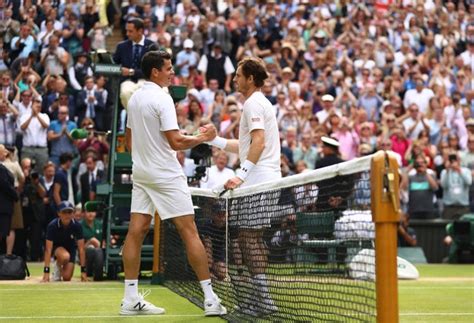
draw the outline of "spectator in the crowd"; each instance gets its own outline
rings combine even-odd
[[[380,109],[382,105],[383,100],[377,93],[374,85],[369,84],[364,88],[358,103],[359,107],[363,109],[367,112],[368,118],[371,121],[380,121]]]
[[[81,202],[84,206],[86,202],[95,200],[96,196],[96,191],[97,183],[99,183],[105,179],[105,175],[103,170],[98,169],[96,162],[96,156],[91,155],[85,158],[85,163],[88,171],[84,173],[80,176]]]
[[[135,0],[128,1],[128,5],[123,6],[121,10],[121,21],[120,25],[122,29],[122,33],[124,37],[124,39],[127,33],[126,24],[132,19],[139,17],[143,14],[143,7],[137,3],[139,1]]]
[[[2,99],[9,101],[10,103],[13,102],[16,92],[14,86],[13,86],[10,72],[5,72],[1,74],[1,77],[0,90],[2,97]]]
[[[424,117],[424,113],[422,113],[416,103],[413,103],[408,106],[408,113],[403,121],[403,125],[408,138],[412,140],[417,139],[419,134],[423,129],[429,132],[430,130],[428,123],[428,120]]]
[[[19,200],[17,191],[14,186],[14,177],[10,172],[3,164],[6,158],[7,151],[3,145],[0,145],[0,213],[0,241],[3,239],[7,239],[11,231],[11,220],[14,208],[14,203]],[[7,255],[12,253],[13,245],[8,251],[7,249]]]
[[[48,47],[43,49],[40,55],[41,59],[40,62],[44,69],[46,74],[57,75],[64,75],[70,58],[70,54],[59,44],[59,37],[54,35],[50,37]]]
[[[300,161],[304,161],[308,169],[314,169],[316,163],[319,158],[318,152],[316,148],[312,146],[311,136],[310,133],[303,133],[301,138],[301,142],[298,147],[293,150],[293,159],[296,164]]]
[[[91,76],[86,76],[84,80],[85,87],[79,93],[77,99],[77,111],[79,123],[85,118],[89,118],[93,120],[98,130],[106,129],[104,127],[106,107],[106,102],[104,96],[98,91],[96,89],[94,78]]]
[[[450,154],[444,170],[441,172],[440,183],[443,189],[443,201],[444,207],[443,214],[443,218],[456,220],[461,216],[469,212],[469,193],[472,182],[472,177],[471,170],[461,166],[458,154],[454,153],[455,154]]]
[[[41,98],[34,98],[31,107],[30,111],[24,113],[19,120],[20,128],[23,134],[23,138],[22,157],[26,158],[27,157],[35,160],[36,165],[35,170],[37,171],[41,171],[48,160],[47,135],[47,131],[50,124],[50,120],[47,114],[41,112]]]
[[[200,56],[196,53],[198,52],[193,51],[194,43],[191,39],[186,39],[183,43],[183,50],[178,53],[176,57],[176,66],[179,71],[179,75],[184,78],[187,78],[189,75],[189,66],[197,66],[198,61]]]
[[[87,54],[85,52],[81,52],[75,55],[76,63],[68,68],[68,75],[71,87],[77,91],[81,91],[85,85],[85,81],[87,76],[93,76],[93,73],[89,63],[88,62]]]
[[[58,119],[51,121],[48,131],[48,140],[51,146],[50,155],[50,160],[57,166],[59,166],[59,157],[64,153],[70,153],[74,155],[76,151],[76,147],[74,146],[73,141],[74,140],[71,136],[70,132],[78,127],[75,122],[68,120],[69,112],[67,106],[60,106],[58,109]]]
[[[97,218],[97,213],[86,211],[81,223],[85,245],[86,267],[86,272],[88,277],[93,277],[94,281],[99,281],[103,279],[104,263],[104,258],[103,247],[105,243],[102,232],[102,221]]]
[[[7,146],[14,146],[16,142],[16,122],[18,115],[18,110],[6,100],[0,98],[0,144]]]
[[[222,186],[231,178],[235,177],[235,173],[231,168],[227,168],[229,159],[226,152],[220,150],[214,157],[214,165],[210,167],[206,177],[203,179],[201,179],[200,186],[201,188],[205,188],[212,189]]]
[[[407,189],[409,197],[408,200],[408,213],[411,219],[431,219],[437,217],[436,211],[434,205],[435,192],[438,190],[438,185],[435,172],[427,167],[427,161],[424,154],[420,154],[416,156],[413,168],[408,174],[408,181],[401,185],[401,189]]]
[[[218,42],[214,42],[211,53],[206,55],[202,55],[197,67],[203,77],[205,81],[205,87],[207,87],[207,83],[212,79],[217,79],[219,84],[219,89],[223,89],[227,93],[231,93],[231,85],[232,75],[235,71],[235,68],[227,54],[223,52],[222,44]]]
[[[58,217],[49,223],[47,228],[44,258],[44,269],[43,282],[49,282],[51,269],[53,274],[52,281],[69,281],[73,278],[77,249],[79,252],[79,257],[81,268],[81,281],[87,281],[85,251],[85,245],[82,228],[81,224],[73,219],[74,209],[73,204],[68,201],[63,201],[58,204]],[[54,256],[54,260],[51,264],[51,260]]]
[[[331,114],[334,113],[340,115],[340,112],[336,109],[334,107],[334,98],[333,96],[329,94],[324,94],[321,99],[322,103],[322,107],[323,109],[317,112],[316,116],[321,124],[325,124]]]
[[[409,90],[405,93],[404,98],[403,105],[404,103],[405,108],[409,108],[414,103],[416,104],[422,114],[426,114],[428,110],[430,99],[435,95],[431,89],[425,87],[425,84],[422,75],[418,74],[414,78],[415,84],[415,88]]]
[[[37,43],[35,39],[31,33],[32,31],[31,26],[26,23],[23,23],[20,29],[20,32],[18,36],[12,38],[10,45],[11,50],[10,55],[10,60],[13,61],[18,57],[21,58],[25,58],[34,50]]]
[[[222,121],[219,128],[220,135],[228,139],[238,139],[238,135],[240,122],[240,117],[241,113],[237,105],[235,104],[229,104],[228,107],[229,119]]]
[[[401,247],[413,247],[417,245],[417,239],[415,230],[411,227],[409,225],[409,219],[412,217],[407,214],[403,212],[401,214],[401,219],[398,228],[398,246]]]
[[[60,165],[57,170],[54,177],[53,196],[54,202],[57,208],[61,201],[69,201],[71,204],[74,200],[73,184],[70,176],[70,169],[72,165],[73,156],[69,153],[63,153],[59,159]]]

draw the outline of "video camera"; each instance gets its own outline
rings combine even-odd
[[[211,166],[212,149],[209,145],[205,144],[201,144],[191,149],[190,159],[193,159],[196,166],[194,176],[188,178],[188,183],[190,184],[194,182],[199,181],[206,176],[206,169]]]

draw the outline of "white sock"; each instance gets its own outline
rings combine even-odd
[[[270,295],[267,282],[266,275],[264,274],[258,274],[254,276],[253,277],[253,282],[259,292],[260,292],[262,297],[266,298],[270,298]]]
[[[211,279],[206,279],[208,280],[204,280],[200,281],[201,286],[204,293],[204,296],[205,300],[212,299],[217,299],[217,297],[213,291],[212,286]]]
[[[127,280],[126,278],[125,283],[125,290],[124,299],[130,301],[136,299],[138,296],[138,279],[132,280]]]

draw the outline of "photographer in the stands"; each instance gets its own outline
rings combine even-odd
[[[25,180],[24,187],[21,196],[22,207],[24,226],[23,234],[19,235],[18,245],[21,251],[17,253],[21,256],[26,256],[27,245],[27,241],[29,241],[30,249],[30,261],[37,261],[41,259],[42,253],[42,235],[45,219],[45,209],[43,199],[46,195],[46,190],[40,182],[40,174],[32,169],[34,169],[34,163],[32,163],[30,159],[26,158],[21,161],[21,166]]]
[[[440,183],[443,189],[443,204],[444,202],[443,218],[457,220],[463,215],[469,213],[469,191],[472,180],[472,175],[469,169],[461,166],[458,154],[454,153],[449,155],[448,160],[445,165],[445,169],[441,173]]]

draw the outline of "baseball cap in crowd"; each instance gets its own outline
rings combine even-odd
[[[322,138],[321,136],[321,141],[322,141],[324,145],[329,147],[335,149],[339,148],[339,143],[336,139],[329,137],[323,136]]]
[[[194,88],[192,90],[191,88],[188,92],[188,96],[190,95],[194,97],[198,100],[200,100],[200,94],[198,90]]]
[[[466,121],[466,125],[467,127],[471,126],[474,126],[474,118],[470,118]]]
[[[193,41],[190,39],[186,39],[183,43],[183,47],[186,48],[192,49],[194,45]]]
[[[392,105],[391,101],[387,100],[386,100],[384,101],[383,101],[382,105],[382,109],[383,109],[388,106],[390,105],[390,106]]]
[[[324,102],[332,102],[334,101],[334,97],[333,96],[329,94],[326,94],[322,96],[321,100]]]
[[[75,212],[74,211],[75,209],[73,204],[71,202],[67,201],[62,201],[58,206],[58,212],[69,211]]]
[[[213,44],[213,48],[221,48],[222,50],[222,45],[219,41],[215,41]]]

